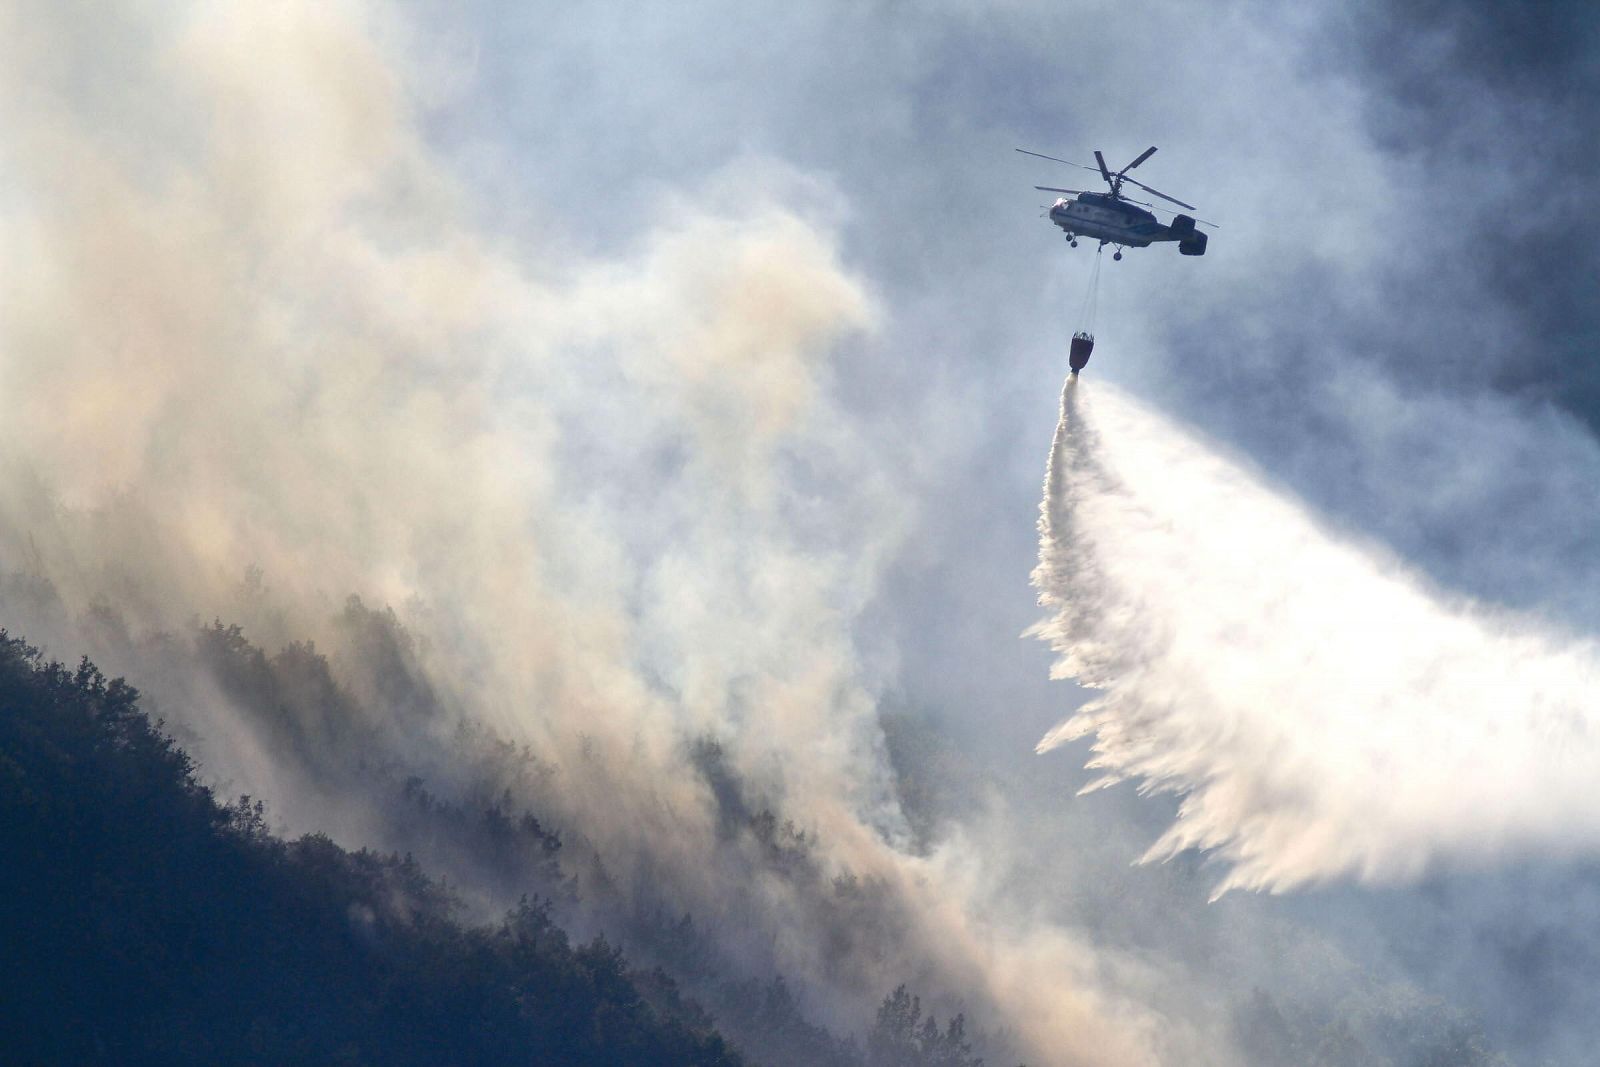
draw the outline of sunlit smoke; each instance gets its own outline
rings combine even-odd
[[[266,649],[314,638],[352,693],[370,691],[336,620],[348,595],[395,609],[450,718],[392,728],[371,761],[438,766],[464,720],[534,754],[558,781],[541,813],[593,846],[622,894],[636,887],[693,914],[767,973],[783,972],[829,1025],[859,1026],[884,991],[911,977],[1064,1063],[1147,1064],[1170,1038],[1109,975],[1118,967],[1063,931],[985,914],[994,873],[977,845],[953,837],[926,856],[912,855],[853,627],[915,516],[896,483],[896,457],[874,449],[832,396],[831,368],[842,343],[871,336],[879,314],[867,286],[842,263],[830,229],[781,188],[744,189],[738,204],[699,189],[661,198],[635,244],[612,258],[564,262],[496,235],[422,135],[406,78],[407,28],[381,5],[290,3],[254,8],[202,5],[160,17],[111,12],[117,32],[78,34],[67,16],[11,26],[0,50],[0,143],[11,182],[0,196],[0,416],[7,425],[0,490],[0,570],[49,581],[64,619],[8,589],[3,623],[68,657],[94,645],[95,620],[159,641],[198,620],[238,621]],[[207,779],[266,800],[279,826],[385,846],[382,800],[299,762],[214,688],[176,686],[164,713],[187,732]],[[855,930],[833,895],[807,895],[720,837],[718,801],[684,755],[695,739],[712,738],[753,800],[779,809],[815,841],[821,886],[849,874],[884,901],[882,930]],[[148,659],[114,660],[104,664],[167,697]],[[117,69],[115,94],[74,78],[84,69]]]
[[[1035,629],[1061,655],[1053,671],[1100,693],[1039,742],[1040,751],[1092,737],[1091,767],[1105,772],[1089,789],[1132,778],[1144,789],[1182,794],[1177,821],[1147,852],[1151,860],[1189,849],[1213,850],[1229,867],[1216,892],[1237,888],[1281,890],[1349,875],[1374,883],[1412,880],[1436,864],[1487,863],[1527,852],[1566,853],[1600,847],[1592,785],[1600,774],[1600,647],[1592,640],[1441,591],[1385,552],[1321,522],[1303,505],[1209,443],[1175,427],[1112,386],[1097,382],[1066,387],[1046,481],[1036,585],[1050,617]]]

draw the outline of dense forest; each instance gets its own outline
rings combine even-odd
[[[603,937],[575,946],[552,917],[548,900],[527,897],[496,925],[466,923],[454,895],[408,856],[346,851],[321,834],[285,841],[270,833],[262,804],[245,797],[225,804],[197,780],[192,759],[141,710],[138,692],[84,660],[74,669],[46,660],[23,641],[0,631],[0,885],[0,937],[9,957],[0,986],[0,1026],[7,1063],[215,1063],[732,1065],[759,1062],[764,1037],[783,1047],[812,1047],[822,1060],[886,1067],[978,1067],[960,1015],[941,1026],[903,986],[886,996],[864,1044],[838,1039],[801,1019],[781,980],[737,991],[751,1055],[741,1055],[663,969],[637,967]],[[519,832],[497,807],[482,820],[503,833]],[[522,827],[553,851],[559,845],[525,816]]]
[[[195,780],[190,758],[140,712],[136,691],[84,662],[75,669],[45,662],[21,640],[0,636],[0,849],[8,859],[0,870],[0,937],[9,949],[0,1014],[11,1063],[477,1063],[734,1065],[743,1062],[663,974],[636,972],[604,939],[573,947],[538,900],[526,901],[493,929],[459,924],[450,895],[408,858],[345,851],[321,835],[281,842],[267,831],[261,806],[245,798],[225,806]]]

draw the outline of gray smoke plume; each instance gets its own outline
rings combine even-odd
[[[1035,678],[1043,651],[1023,642],[1039,432],[1049,432],[1058,240],[1007,195],[1044,178],[968,162],[1150,129],[1209,203],[1249,203],[1226,223],[1237,257],[1131,260],[1108,305],[1126,373],[1193,359],[1183,346],[1137,345],[1209,307],[1244,324],[1219,381],[1276,358],[1237,293],[1277,313],[1287,287],[1262,284],[1306,254],[1303,200],[1321,205],[1314,261],[1352,271],[1406,203],[1340,195],[1387,173],[1364,147],[1353,100],[1302,76],[1315,40],[1244,5],[1215,20],[1173,4],[1150,35],[1179,42],[1136,100],[1110,75],[1147,50],[1115,14],[1045,6],[997,20],[938,10],[711,7],[703,14],[485,10],[480,27],[455,27],[456,6],[289,2],[266,5],[0,5],[0,625],[131,678],[223,792],[261,797],[278,829],[329,831],[341,844],[410,850],[485,916],[530,889],[552,895],[524,810],[561,835],[572,929],[620,935],[641,963],[668,953],[644,932],[671,926],[692,972],[763,983],[782,973],[808,1019],[858,1033],[885,992],[906,981],[940,1012],[1011,1033],[1012,1064],[1262,1063],[1235,1018],[1258,984],[1280,998],[1249,1017],[1333,1027],[1353,999],[1392,1029],[1392,1007],[1424,1000],[1255,896],[1203,907],[1207,877],[1184,857],[1158,868],[1128,866],[1167,809],[1107,794],[1065,806],[1077,770],[1027,751],[1060,698]],[[1119,418],[1164,441],[1158,423],[1104,392],[1095,410],[1106,453],[1056,470],[1078,506],[1051,519],[1086,531],[1054,561],[1060,581],[1160,623],[1154,590],[1122,572],[1104,508],[1128,505],[1137,542],[1187,596],[1179,549],[1139,517],[1180,524],[1212,501],[1118,496]],[[1115,692],[1113,665],[1167,653],[1149,633],[1085,632],[1071,635]],[[1274,746],[1271,722],[1198,723],[1166,785],[1239,738]],[[1099,33],[1101,46],[1019,89],[993,74],[1056,63],[1066,33]],[[1283,776],[1265,777],[1258,811],[1206,809],[1286,827]],[[1273,173],[1262,142],[1295,133],[1293,181]],[[1202,451],[1168,458],[1201,480],[1229,467]],[[1108,746],[1108,772],[1156,775],[1156,748],[1141,765]],[[1535,812],[1512,805],[1505,839],[1531,843]],[[1352,548],[1351,580],[1392,573]],[[1252,508],[1265,492],[1241,475],[1222,478]],[[1193,656],[1157,683],[1189,688]],[[1360,310],[1376,286],[1331,295]],[[536,851],[528,861],[502,847],[520,833]]]
[[[328,830],[347,845],[410,846],[386,793],[354,776],[354,768],[423,768],[430,789],[459,787],[475,773],[450,764],[467,739],[525,754],[526,774],[499,781],[591,852],[610,895],[692,913],[744,974],[786,974],[823,1022],[857,1028],[885,991],[909,977],[938,1001],[1009,1028],[1025,1053],[1059,1063],[1148,1064],[1170,1042],[1105,958],[1071,930],[988,915],[999,859],[960,837],[913,850],[879,727],[876,681],[856,648],[855,623],[915,516],[897,487],[894,457],[869,449],[830,385],[843,343],[871,335],[877,311],[867,286],[842,265],[810,182],[760,164],[763,192],[730,211],[713,192],[685,188],[658,200],[632,253],[618,259],[557,258],[503,241],[478,221],[418,130],[407,25],[380,5],[295,3],[106,15],[101,34],[82,33],[70,10],[9,20],[0,69],[6,173],[0,417],[7,427],[0,498],[5,624],[67,658],[87,650],[146,688],[220,787],[262,798],[285,831]],[[176,649],[196,621],[211,621],[197,657],[226,668],[202,678]],[[495,903],[468,867],[444,872]],[[82,70],[115,71],[116,87],[76,76]]]

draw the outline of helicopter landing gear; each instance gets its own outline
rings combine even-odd
[[[1079,245],[1076,239],[1069,239],[1070,248],[1071,247],[1075,248]]]
[[[1114,261],[1119,261],[1123,258],[1123,254],[1121,250],[1115,252],[1113,257]]]

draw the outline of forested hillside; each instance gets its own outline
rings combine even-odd
[[[136,691],[84,662],[76,670],[45,662],[21,640],[0,634],[0,868],[0,942],[6,946],[0,1020],[10,1063],[681,1064],[732,1066],[744,1062],[663,974],[632,971],[620,952],[602,939],[574,947],[538,901],[527,901],[493,928],[458,923],[449,891],[406,858],[345,851],[321,835],[281,842],[266,831],[261,807],[244,800],[225,806],[193,778],[191,759],[140,712]]]
[[[575,946],[552,917],[549,901],[528,897],[495,926],[471,925],[447,885],[424,873],[412,857],[347,851],[320,833],[285,842],[269,831],[263,806],[247,797],[225,804],[197,780],[192,759],[141,710],[138,691],[83,660],[74,670],[46,660],[24,641],[0,633],[0,867],[0,940],[8,954],[0,988],[0,1031],[6,1063],[243,1063],[639,1065],[733,1065],[756,1062],[770,1046],[784,1063],[804,1048],[823,1062],[891,1067],[978,1067],[960,1016],[940,1026],[902,986],[886,997],[863,1047],[805,1023],[783,982],[733,993],[737,1027],[755,1058],[735,1052],[708,1015],[662,969],[634,967],[604,936]],[[560,842],[524,815],[521,826],[553,854]],[[483,817],[495,826],[508,817],[495,807]]]

